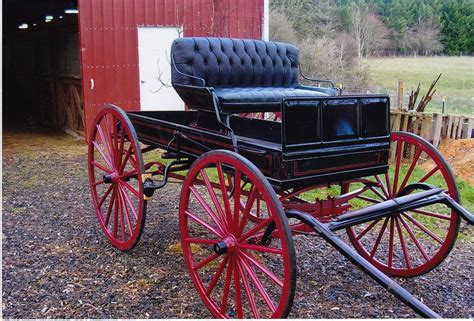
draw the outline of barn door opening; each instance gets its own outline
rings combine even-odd
[[[8,126],[23,127],[37,125],[44,125],[55,129],[64,130],[70,129],[79,132],[83,132],[83,113],[81,75],[79,52],[79,40],[77,0],[3,0],[4,7],[3,62],[3,115],[5,120],[4,125]]]
[[[138,34],[139,63],[140,95],[140,105],[142,111],[151,110],[184,110],[184,104],[171,85],[171,76],[170,53],[171,45],[174,39],[180,37],[180,28],[176,27],[138,27]]]

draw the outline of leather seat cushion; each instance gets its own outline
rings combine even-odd
[[[327,90],[311,90],[307,88],[295,87],[235,87],[233,88],[215,88],[215,92],[220,102],[221,107],[223,111],[237,112],[262,111],[276,111],[280,110],[282,99],[294,97],[318,97],[331,95],[330,88]]]

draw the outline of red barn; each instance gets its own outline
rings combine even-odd
[[[7,119],[30,117],[59,129],[70,128],[81,131],[84,123],[86,134],[98,110],[106,103],[114,103],[127,110],[160,110],[181,109],[185,107],[169,85],[170,78],[169,49],[174,38],[184,36],[218,36],[261,39],[268,35],[267,17],[269,0],[31,0],[4,0],[4,60],[4,79],[5,87],[4,112]]]

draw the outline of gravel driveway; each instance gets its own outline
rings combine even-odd
[[[179,242],[177,207],[180,185],[170,185],[157,193],[149,205],[145,231],[138,246],[129,253],[120,253],[112,248],[101,233],[90,201],[86,163],[86,144],[66,135],[38,129],[34,131],[9,130],[3,133],[3,259],[2,263],[3,293],[3,318],[211,318],[195,291],[185,268],[183,258],[174,245]],[[297,237],[298,281],[296,299],[290,318],[411,318],[417,316],[318,238]],[[446,261],[436,270],[424,276],[398,282],[444,317],[467,318],[474,315],[474,276],[473,243],[458,241],[457,245]],[[472,228],[463,229],[472,235]]]

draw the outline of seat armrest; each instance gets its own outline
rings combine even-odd
[[[337,88],[329,87],[320,87],[304,85],[300,85],[296,88],[302,89],[315,91],[319,92],[324,93],[330,96],[337,96],[339,95],[339,91]]]
[[[177,84],[173,84],[174,88],[178,94],[187,106],[192,109],[202,110],[215,111],[214,106],[213,98],[214,92],[213,94],[214,89],[211,87],[204,87],[187,85]]]

